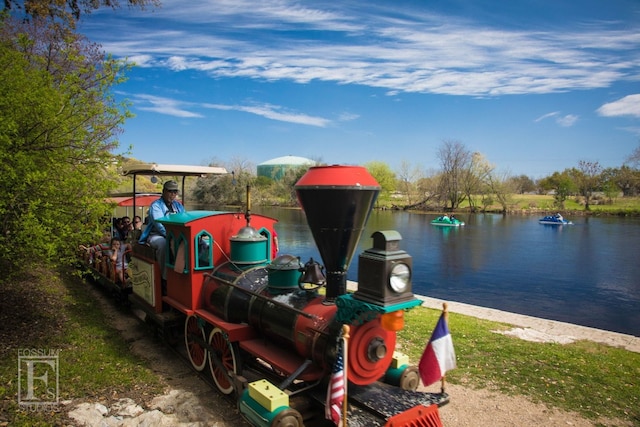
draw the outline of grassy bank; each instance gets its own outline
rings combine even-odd
[[[21,410],[17,403],[18,377],[17,366],[18,350],[27,348],[59,350],[60,400],[80,399],[107,402],[115,398],[149,396],[162,392],[162,380],[150,371],[145,361],[133,355],[118,331],[114,329],[92,299],[85,283],[77,278],[43,272],[18,282],[0,283],[0,426],[68,425],[60,411],[30,413]],[[629,425],[640,425],[640,354],[585,341],[567,345],[533,343],[491,332],[510,328],[506,325],[451,313],[449,323],[458,359],[458,368],[448,373],[448,382],[475,388],[494,388],[510,395],[524,395],[535,401],[574,411],[594,420],[604,417],[618,418]],[[407,312],[405,330],[401,332],[399,342],[414,363],[418,361],[440,313],[436,310],[417,308]]]
[[[528,214],[536,214],[560,211],[565,214],[579,216],[589,215],[596,216],[610,215],[625,216],[640,216],[640,197],[615,198],[609,204],[602,200],[593,200],[589,211],[585,211],[584,206],[579,200],[572,198],[566,200],[562,209],[558,208],[552,195],[523,194],[514,194],[509,196],[509,213]],[[381,193],[376,203],[377,208],[400,208],[417,202],[418,200],[399,199]],[[479,212],[502,212],[502,207],[498,204],[493,203],[483,208],[482,200],[478,196],[475,205]],[[465,200],[456,211],[465,212],[469,211],[469,203]],[[435,208],[434,212],[441,211]]]
[[[458,368],[447,373],[447,382],[475,388],[493,388],[509,395],[525,395],[535,402],[541,402],[553,407],[577,412],[590,419],[615,418],[633,425],[640,425],[640,354],[587,341],[580,341],[565,345],[550,343],[535,343],[492,332],[511,329],[509,325],[474,318],[450,312],[449,323],[457,358]],[[440,311],[420,307],[407,312],[406,327],[400,334],[399,342],[412,361],[418,361],[440,314]]]
[[[18,282],[0,283],[0,336],[2,344],[0,356],[0,425],[5,421],[10,426],[29,426],[68,425],[62,412],[63,405],[51,405],[48,411],[25,411],[18,404],[18,354],[27,350],[43,350],[46,357],[58,355],[59,379],[58,396],[60,401],[79,399],[104,402],[121,397],[158,394],[162,390],[161,379],[148,369],[144,361],[134,356],[119,333],[104,316],[87,291],[88,284],[74,276],[60,276],[54,273],[41,272]],[[43,381],[37,379],[34,383],[34,397],[46,402],[51,402],[54,396],[45,392]],[[27,389],[26,378],[26,367],[22,364],[20,376],[23,400]],[[48,387],[54,387],[53,371],[48,370]]]

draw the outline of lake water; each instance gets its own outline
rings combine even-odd
[[[349,268],[348,279],[357,281],[358,254],[372,246],[371,234],[376,231],[395,230],[402,235],[401,248],[413,257],[413,290],[415,294],[470,304],[640,336],[640,218],[569,218],[575,224],[561,227],[541,225],[534,216],[486,214],[458,215],[467,225],[459,228],[434,227],[429,223],[436,215],[374,210],[371,215]],[[253,211],[279,219],[276,229],[279,236],[280,252],[299,256],[304,264],[310,257],[321,261],[303,212],[293,209],[259,207]]]

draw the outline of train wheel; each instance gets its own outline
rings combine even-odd
[[[190,361],[193,367],[198,371],[202,371],[206,365],[207,357],[207,352],[204,346],[206,342],[206,337],[204,327],[199,324],[198,318],[190,314],[185,321],[185,328],[184,332],[186,349]]]
[[[237,365],[236,352],[233,346],[222,331],[216,327],[211,332],[209,336],[209,344],[212,350],[209,354],[209,365],[212,377],[216,385],[220,392],[226,395],[233,393],[234,389],[233,384],[228,372],[236,373]],[[213,360],[214,356],[223,364],[224,370]]]
[[[301,414],[296,410],[291,408],[287,408],[278,413],[271,422],[270,427],[303,427],[303,420]]]

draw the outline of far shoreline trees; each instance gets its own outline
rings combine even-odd
[[[570,199],[573,210],[578,202],[584,211],[590,211],[593,204],[610,205],[621,197],[632,197],[640,195],[640,170],[626,164],[618,168],[604,168],[597,162],[579,160],[577,166],[556,172],[537,181],[525,175],[514,176],[508,170],[499,170],[479,152],[472,152],[459,141],[448,140],[443,142],[438,153],[442,168],[428,173],[404,160],[399,170],[394,172],[386,162],[372,161],[363,165],[381,185],[381,193],[376,204],[380,207],[407,210],[445,211],[462,210],[473,212],[510,212],[517,208],[518,195],[549,195],[553,197],[553,205],[546,208],[563,210]],[[235,186],[231,177],[201,179],[195,189],[197,199],[206,206],[242,205],[246,185],[252,185],[252,199],[254,204],[297,206],[294,185],[310,166],[290,169],[284,177],[278,180],[255,176],[255,167],[245,161],[236,160],[228,164],[218,162],[209,165],[222,166],[234,172]],[[530,208],[537,208],[532,204]]]

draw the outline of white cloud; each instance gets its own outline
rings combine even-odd
[[[142,94],[137,94],[133,96],[133,103],[136,109],[147,111],[152,111],[161,114],[184,118],[203,118],[201,114],[191,112],[181,107],[192,106],[191,104],[176,100],[152,95]]]
[[[325,127],[330,124],[330,120],[319,117],[315,117],[303,114],[282,111],[282,107],[279,107],[267,104],[246,106],[236,105],[208,104],[203,104],[203,107],[208,108],[222,110],[228,110],[239,111],[253,114],[273,120],[319,127]]]
[[[545,114],[541,116],[534,120],[535,122],[539,122],[547,118],[553,117],[558,115],[560,113],[556,111],[557,112],[553,112]]]
[[[576,123],[579,118],[579,116],[572,114],[568,114],[563,116],[557,111],[551,112],[543,115],[535,119],[534,122],[539,122],[543,120],[551,118],[555,118],[555,122],[559,125],[563,127],[571,127]]]
[[[565,127],[569,127],[573,126],[578,119],[579,117],[576,115],[571,114],[560,117],[559,116],[556,120],[556,124],[557,123],[561,126]]]
[[[116,30],[93,27],[105,49],[117,55],[143,59],[140,65],[165,67],[175,71],[190,70],[205,71],[213,77],[245,77],[271,81],[284,80],[305,83],[315,80],[384,88],[388,93],[413,92],[481,96],[496,96],[510,94],[539,94],[608,87],[616,81],[632,78],[640,73],[640,31],[632,26],[622,27],[611,22],[594,22],[580,27],[533,30],[494,28],[455,16],[436,16],[421,9],[383,10],[384,5],[374,4],[358,7],[349,3],[331,3],[331,7],[318,3],[302,3],[284,0],[254,2],[246,0],[220,0],[215,2],[164,2],[162,8],[140,20],[127,21],[133,14],[120,15]]]
[[[603,105],[596,110],[601,116],[609,117],[626,116],[640,117],[640,94],[632,94],[624,97],[620,99]]]
[[[357,119],[361,116],[360,115],[352,113],[344,112],[339,115],[339,121],[345,122],[348,121],[352,121]]]

